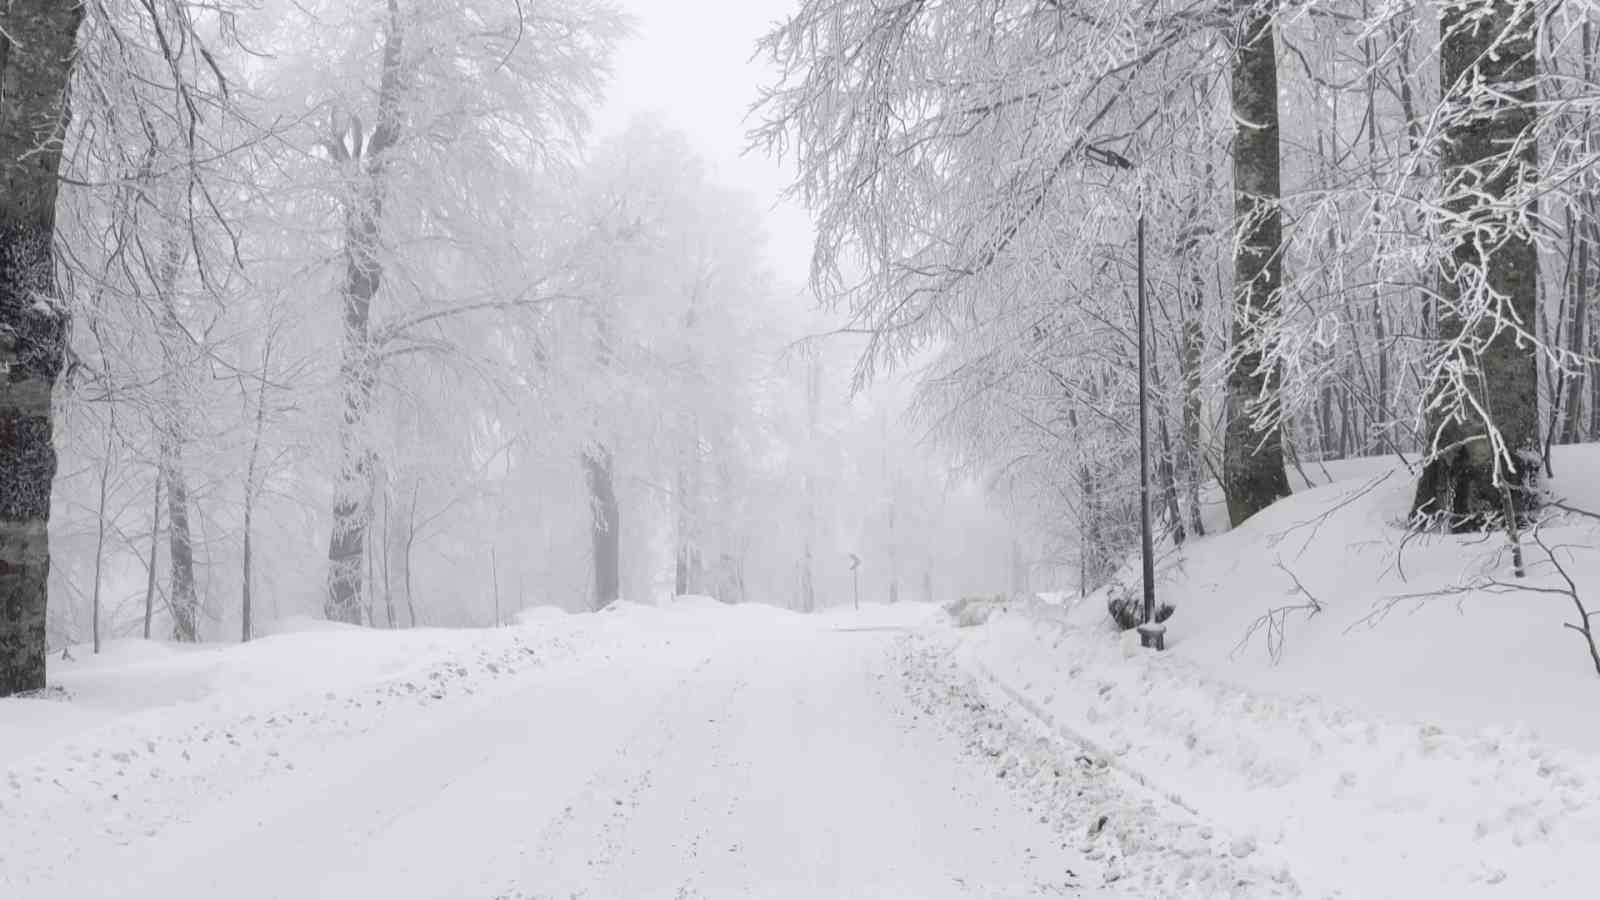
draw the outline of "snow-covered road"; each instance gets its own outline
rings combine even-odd
[[[123,797],[74,792],[74,803],[43,804],[31,852],[0,861],[29,872],[16,897],[227,898],[489,898],[978,897],[1093,896],[1100,871],[1056,825],[1029,806],[947,723],[917,703],[896,630],[772,622],[710,640],[683,633],[644,652],[607,653],[498,680],[491,687],[413,710],[405,693],[386,711],[340,720],[332,730],[227,733],[256,764],[219,763],[183,790],[145,788],[140,778],[120,782]],[[26,815],[39,791],[25,791],[0,808],[0,817]],[[366,711],[373,703],[328,695],[323,704]],[[95,782],[100,753],[90,753],[85,777]],[[54,774],[36,775],[47,801]],[[141,790],[168,798],[138,804]]]

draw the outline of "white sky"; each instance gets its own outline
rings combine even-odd
[[[798,0],[616,0],[633,19],[634,35],[620,46],[616,69],[606,102],[595,119],[600,136],[620,132],[635,115],[648,114],[686,134],[720,182],[749,194],[769,212],[766,218],[770,266],[785,288],[799,289],[807,278],[813,232],[810,218],[801,205],[779,199],[790,178],[789,169],[757,151],[744,155],[747,113],[761,85],[772,82],[771,68],[762,60],[754,59],[755,43],[771,23],[786,17]]]

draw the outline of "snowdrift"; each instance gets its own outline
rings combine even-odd
[[[1364,897],[1593,897],[1591,862],[1600,851],[1600,683],[1580,636],[1561,626],[1576,616],[1570,598],[1553,594],[1454,589],[1486,578],[1514,582],[1504,536],[1408,536],[1403,526],[1414,481],[1399,460],[1358,460],[1308,472],[1314,483],[1233,531],[1193,541],[1161,559],[1158,592],[1178,608],[1168,625],[1168,653],[1126,649],[1108,618],[1104,594],[1013,608],[984,627],[953,637],[967,666],[999,699],[1060,738],[1103,755],[1161,792],[1283,855],[1309,893]],[[1594,610],[1600,606],[1600,522],[1556,517],[1541,532]],[[1550,493],[1575,506],[1600,511],[1600,447],[1557,448]],[[1530,585],[1548,587],[1560,582],[1529,541]]]

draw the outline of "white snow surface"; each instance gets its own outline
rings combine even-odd
[[[1276,854],[1307,895],[1358,898],[1593,898],[1600,895],[1592,862],[1600,857],[1600,682],[1579,636],[1561,626],[1577,617],[1569,597],[1531,592],[1438,594],[1484,575],[1514,583],[1503,536],[1407,537],[1403,525],[1415,481],[1398,460],[1340,462],[1308,473],[1315,482],[1234,530],[1191,542],[1161,559],[1157,592],[1176,605],[1165,654],[1140,649],[1109,622],[1105,593],[1014,602],[983,626],[943,637],[964,671],[1040,728],[1167,796],[1247,844]],[[1593,611],[1600,610],[1600,530],[1581,516],[1553,518],[1542,531]],[[1556,447],[1552,497],[1600,512],[1600,446]],[[1264,629],[1245,640],[1254,621],[1273,608],[1307,603],[1295,580],[1322,605],[1288,614],[1277,655],[1269,652]],[[1531,586],[1559,585],[1541,550],[1525,540]]]
[[[195,648],[126,640],[54,665],[50,698],[0,701],[0,898],[607,898],[1086,897],[1593,898],[1600,847],[1600,683],[1570,630],[1570,600],[1550,594],[1420,596],[1504,566],[1491,540],[1449,537],[1401,542],[1411,477],[1390,462],[1369,460],[1318,469],[1317,482],[1235,530],[1191,542],[1162,559],[1160,592],[1177,606],[1165,654],[1139,649],[1113,630],[1101,595],[1049,594],[999,605],[984,624],[959,629],[943,610],[922,606],[835,608],[813,616],[693,598],[659,607],[624,603],[591,615],[526,614],[503,630],[382,632],[295,621],[248,646]],[[1575,518],[1546,528],[1583,593],[1600,593],[1593,527]],[[1561,448],[1554,493],[1580,506],[1600,510],[1600,486],[1575,475],[1600,466],[1600,448]],[[1289,615],[1276,655],[1248,627],[1268,608],[1304,602],[1304,588],[1322,607]],[[1552,573],[1535,568],[1529,584],[1552,585]]]
[[[187,648],[130,640],[53,666],[54,697],[0,701],[0,896],[8,898],[228,898],[1095,897],[1105,866],[1082,855],[1079,836],[997,774],[950,716],[959,713],[904,656],[909,625],[929,616],[928,609],[869,610],[805,617],[757,606],[689,605],[665,608],[632,605],[490,631],[297,629],[242,646]]]

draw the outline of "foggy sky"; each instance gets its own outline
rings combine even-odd
[[[756,40],[775,22],[789,14],[797,0],[617,0],[633,20],[634,35],[620,45],[614,77],[595,121],[597,138],[620,132],[635,115],[648,115],[686,134],[708,163],[716,180],[751,195],[761,207],[772,209],[765,222],[769,240],[768,262],[785,290],[802,288],[807,276],[813,231],[809,216],[799,204],[779,199],[791,170],[757,151],[745,155],[746,115],[761,85],[772,83],[771,68],[762,60],[753,58]]]

